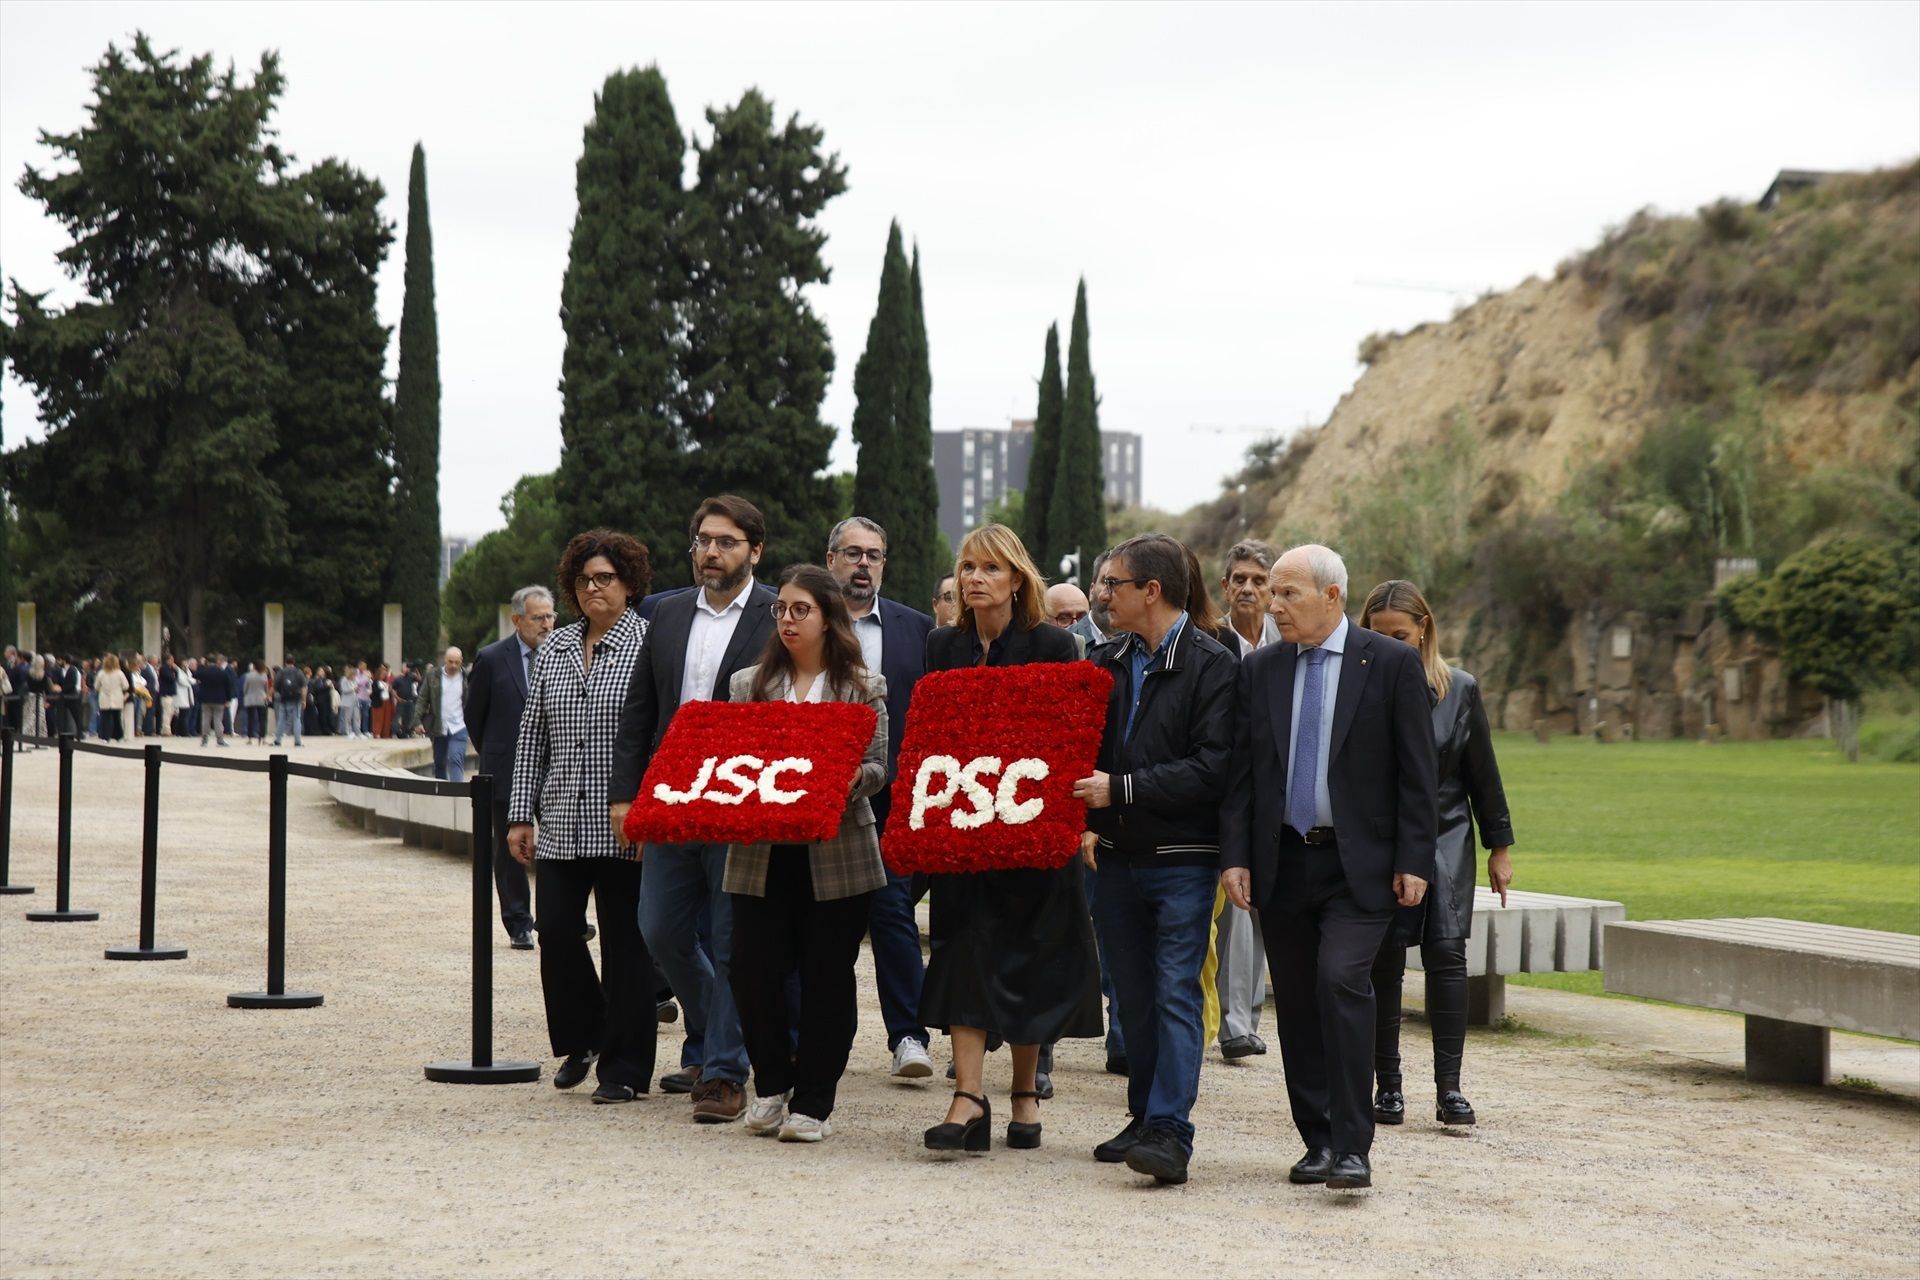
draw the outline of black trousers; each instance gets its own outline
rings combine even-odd
[[[533,928],[530,876],[527,869],[508,853],[507,834],[509,802],[497,799],[493,806],[494,875],[502,924],[510,936]]]
[[[1433,1037],[1435,1082],[1442,1091],[1459,1088],[1467,1020],[1466,938],[1445,938],[1421,942],[1428,1017]],[[1389,937],[1378,954],[1371,973],[1376,997],[1375,1073],[1382,1084],[1400,1085],[1402,1073],[1399,1049],[1406,956],[1405,948]]]
[[[637,910],[642,868],[637,860],[598,857],[573,860],[536,858],[537,908],[541,977],[552,1051],[556,1057],[598,1050],[597,1078],[601,1083],[629,1085],[641,1093],[649,1091],[656,1055],[656,1024],[652,994],[652,963],[638,926]],[[595,902],[604,975],[597,974],[585,935],[585,905],[590,892]]]
[[[1337,845],[1306,846],[1289,832],[1282,842],[1277,885],[1259,913],[1266,950],[1274,981],[1277,1022],[1289,1098],[1296,1127],[1308,1148],[1330,1148],[1337,1153],[1368,1154],[1374,1135],[1371,1083],[1375,1029],[1375,998],[1370,972],[1392,918],[1392,911],[1367,911],[1355,901],[1346,883]]]
[[[856,961],[868,921],[871,892],[823,902],[814,901],[809,852],[804,845],[779,845],[772,849],[764,897],[731,894],[734,918],[730,979],[758,1096],[767,1097],[793,1090],[789,1111],[823,1120],[830,1117],[856,1029]],[[797,1048],[788,994],[789,976],[797,973],[800,987]]]

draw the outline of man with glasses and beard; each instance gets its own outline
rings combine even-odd
[[[901,740],[914,684],[924,674],[926,640],[934,625],[932,617],[881,595],[888,541],[881,525],[857,514],[837,524],[829,536],[826,566],[842,586],[867,670],[886,677],[888,723],[887,786],[870,798],[878,834],[884,834]],[[918,1015],[925,968],[911,889],[912,877],[887,873],[887,882],[870,899],[869,936],[895,1080],[925,1079],[934,1073],[928,1050],[929,1034]]]
[[[680,704],[696,700],[728,700],[733,673],[755,664],[772,630],[770,606],[776,594],[754,580],[753,571],[764,551],[765,519],[752,503],[730,494],[703,500],[692,519],[690,552],[700,588],[659,600],[629,685],[615,743],[608,793],[609,817],[622,843],[624,821],[648,765]],[[639,924],[648,950],[671,984],[687,1015],[681,1069],[660,1079],[664,1092],[691,1092],[696,1123],[726,1123],[745,1113],[748,1060],[729,976],[733,920],[730,900],[723,889],[727,844],[647,845],[643,849],[644,870],[639,895]],[[703,922],[711,954],[699,945]]]

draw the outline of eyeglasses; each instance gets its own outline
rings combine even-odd
[[[1077,611],[1063,611],[1054,613],[1051,618],[1055,624],[1062,627],[1069,627],[1088,615],[1086,610]]]
[[[698,533],[693,539],[689,551],[696,554],[709,549],[715,549],[724,554],[730,554],[745,544],[744,540],[730,536],[722,536],[714,537]]]
[[[1155,579],[1138,577],[1123,579],[1117,579],[1110,576],[1099,578],[1098,584],[1110,593],[1125,585],[1131,585],[1141,587]]]
[[[885,562],[886,554],[885,550],[854,547],[837,548],[835,554],[854,563],[869,563],[877,565]]]
[[[605,591],[618,580],[618,574],[613,572],[603,572],[595,574],[575,576],[573,583],[576,592],[584,592],[590,588]]]
[[[952,604],[954,600],[954,593],[950,590],[938,593],[934,597],[934,601],[937,603]]]
[[[783,601],[777,601],[769,608],[775,621],[790,619],[796,622],[805,621],[814,610],[814,606],[806,602],[795,602],[790,604]]]

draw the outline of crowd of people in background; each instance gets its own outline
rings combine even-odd
[[[26,652],[7,645],[0,667],[8,727],[30,737],[56,737],[66,734],[115,742],[147,737],[197,738],[225,747],[231,738],[247,742],[303,745],[307,735],[353,738],[407,737],[421,729],[416,713],[424,680],[438,674],[435,667],[409,662],[396,674],[384,663],[361,662],[340,666],[301,664],[291,657],[276,670],[263,661],[216,653],[182,659],[170,653],[157,657],[134,651],[85,658]]]

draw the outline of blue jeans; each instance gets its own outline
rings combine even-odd
[[[303,745],[302,736],[302,718],[303,710],[301,701],[280,699],[275,702],[275,718],[276,734],[273,745],[280,745],[287,728],[292,728],[296,746]]]
[[[1128,1110],[1149,1128],[1169,1131],[1190,1155],[1194,1130],[1189,1117],[1197,1095],[1204,1044],[1201,975],[1207,953],[1213,901],[1220,874],[1213,867],[1155,866],[1145,858],[1131,864],[1108,857],[1099,868],[1093,918],[1118,998],[1129,1063]]]
[[[744,1085],[748,1076],[748,1058],[730,979],[733,920],[731,900],[722,887],[728,846],[646,844],[638,907],[639,925],[648,950],[684,1007],[686,1032],[681,1066],[701,1065],[703,1081],[722,1080]],[[700,925],[709,925],[708,950],[700,946]]]
[[[896,1048],[902,1038],[910,1036],[927,1045],[930,1035],[918,1016],[924,978],[924,962],[911,892],[912,877],[887,874],[887,883],[875,892],[870,899],[868,928],[880,1004],[886,1028],[889,1052]]]
[[[464,770],[469,734],[463,729],[452,734],[436,735],[432,736],[434,774],[436,778],[456,783],[464,782]],[[370,732],[370,726],[363,723],[362,733]]]

